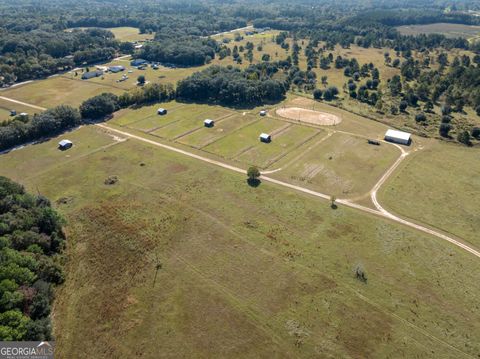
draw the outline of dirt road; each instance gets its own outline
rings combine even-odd
[[[372,191],[372,198],[377,209],[376,210],[344,200],[337,200],[337,203],[369,213],[378,216],[389,219],[415,229],[449,242],[463,249],[480,258],[480,252],[444,234],[434,230],[403,219],[385,210],[378,202],[376,198],[376,194],[378,189],[386,180],[400,163],[408,154],[402,150],[402,154],[392,166],[377,183]],[[178,153],[239,173],[246,174],[245,170],[225,163],[208,158],[171,146],[160,143],[149,139],[116,129],[105,124],[96,124],[101,128],[144,142]],[[288,183],[266,176],[261,176],[262,181],[269,182],[301,192],[327,200],[331,199],[329,195],[318,192],[299,186]]]

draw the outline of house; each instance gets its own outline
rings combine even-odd
[[[94,70],[96,71],[91,71],[83,73],[81,78],[83,79],[81,80],[87,80],[93,78],[98,77],[103,75],[103,71],[101,70]]]
[[[143,59],[134,59],[136,60],[132,60],[130,64],[131,66],[135,66],[135,67],[143,65],[147,63],[147,61]]]
[[[260,110],[260,116],[266,116],[267,112],[266,110],[262,110],[261,112]]]
[[[167,114],[167,110],[163,108],[159,108],[157,111],[157,114],[161,115],[165,115]]]
[[[205,119],[204,122],[204,126],[207,127],[213,127],[214,125],[214,121],[210,119]]]
[[[386,133],[384,139],[387,141],[406,145],[410,145],[411,141],[411,134],[409,133],[391,129],[388,129]]]
[[[266,143],[270,143],[271,141],[271,135],[265,133],[261,133],[259,137],[260,141]]]
[[[117,66],[112,66],[108,68],[110,72],[115,73],[117,73],[125,70],[125,67],[121,65],[115,65]]]
[[[68,149],[72,147],[73,145],[73,144],[70,140],[66,140],[65,138],[65,140],[61,140],[58,144],[58,148],[63,151]]]

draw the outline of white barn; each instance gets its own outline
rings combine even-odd
[[[384,139],[387,141],[401,144],[408,145],[411,143],[411,134],[409,133],[391,129],[388,129],[386,133]]]
[[[259,137],[260,141],[263,142],[267,143],[271,142],[271,136],[270,134],[262,133],[261,133]]]

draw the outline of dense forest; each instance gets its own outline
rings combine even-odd
[[[117,42],[106,28],[122,26],[138,27],[143,33],[155,33],[155,40],[141,51],[139,56],[150,60],[185,66],[204,64],[214,57],[219,48],[212,42],[205,41],[204,37],[218,32],[231,30],[252,23],[257,27],[267,27],[294,32],[300,37],[310,37],[332,44],[347,46],[354,43],[364,47],[389,47],[393,49],[410,50],[436,47],[480,50],[478,41],[470,43],[464,39],[451,39],[441,35],[403,36],[393,27],[402,24],[423,24],[441,22],[468,24],[480,24],[480,17],[471,15],[465,10],[478,8],[474,1],[447,2],[434,0],[424,1],[420,4],[409,0],[393,1],[377,0],[366,2],[352,0],[339,3],[331,0],[325,0],[312,4],[308,1],[289,2],[245,1],[231,3],[213,0],[194,3],[185,1],[143,2],[136,0],[120,0],[113,5],[109,2],[95,1],[79,4],[70,0],[38,3],[28,0],[20,0],[13,3],[0,4],[0,86],[30,79],[40,78],[84,64],[105,61],[120,53],[129,53],[133,50],[130,44]]]
[[[262,64],[255,66],[253,65],[244,71],[233,67],[228,67],[212,66],[185,79],[179,82],[177,88],[177,99],[182,100],[195,101],[224,104],[223,105],[244,107],[267,102],[272,102],[281,100],[288,89],[288,84],[286,80],[277,80],[272,77],[279,70],[276,66],[269,64]],[[263,66],[266,71],[261,71]]]
[[[4,341],[21,340],[51,340],[50,314],[54,286],[62,283],[64,279],[59,257],[65,239],[62,230],[63,219],[52,208],[48,199],[40,195],[32,195],[26,192],[22,186],[4,177],[0,177],[0,340]]]

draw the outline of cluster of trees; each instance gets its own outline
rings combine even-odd
[[[29,32],[14,33],[10,31],[0,31],[0,86],[13,83],[13,82],[46,77],[57,72],[67,70],[84,63],[106,61],[112,58],[119,46],[118,42],[113,38],[113,34],[109,31],[98,29],[87,29],[69,32],[63,31],[52,31],[36,30]]]
[[[218,44],[213,39],[195,38],[185,38],[181,39],[175,38],[168,38],[164,37],[159,41],[151,42],[145,45],[137,56],[150,61],[175,64],[182,66],[198,66],[210,62],[215,56],[215,54],[218,49]]]
[[[195,73],[183,80],[179,81],[177,88],[177,98],[181,100],[217,103],[229,106],[248,106],[268,102],[278,101],[282,99],[289,87],[287,78],[280,80],[274,76],[278,70],[277,64],[261,63],[263,64],[253,65],[243,71],[237,68],[231,67],[212,66],[200,72]]]
[[[0,126],[0,151],[9,149],[28,142],[37,140],[41,138],[53,136],[73,127],[78,126],[81,122],[80,114],[78,110],[69,106],[63,105],[48,110],[39,114],[34,114],[32,118],[19,116],[15,117],[12,121],[9,121]]]
[[[48,199],[40,195],[29,195],[22,186],[4,177],[0,177],[0,340],[7,341],[36,340],[51,340],[51,326],[49,317],[53,295],[53,286],[63,283],[64,277],[59,258],[65,239],[62,229],[63,220],[52,207]]]

